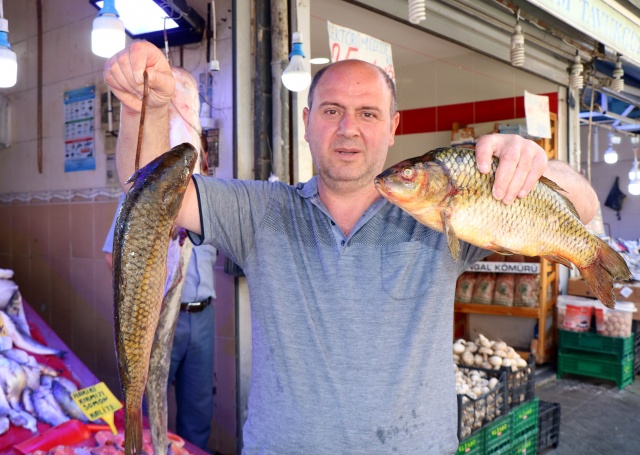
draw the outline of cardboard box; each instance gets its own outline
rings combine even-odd
[[[640,282],[635,282],[633,283],[614,283],[614,291],[617,301],[626,301],[633,302],[639,310],[633,313],[633,319],[640,320]],[[594,298],[597,298],[594,292],[593,292],[582,278],[570,278],[568,284],[567,294],[572,295]]]

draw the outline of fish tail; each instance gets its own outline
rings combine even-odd
[[[579,269],[582,276],[601,302],[609,308],[614,308],[615,304],[615,296],[613,290],[613,282],[616,280],[628,280],[633,277],[623,257],[601,239],[597,237],[598,245],[598,249],[595,260],[587,266]]]
[[[134,409],[128,408],[125,412],[125,455],[135,455],[142,454],[142,414],[141,407],[135,407]]]

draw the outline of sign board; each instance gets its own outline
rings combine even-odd
[[[605,0],[574,1],[568,0],[528,0],[533,4],[548,12],[568,24],[610,47],[638,66],[640,66],[640,21],[635,14],[627,10],[619,4]]]
[[[117,399],[108,388],[103,381],[97,384],[77,391],[71,394],[73,399],[87,417],[91,421],[101,418],[108,424],[111,429],[113,434],[118,434],[114,422],[114,412],[122,408],[122,404]]]
[[[527,127],[527,135],[537,138],[551,138],[551,124],[549,110],[549,100],[548,96],[532,94],[525,90],[524,94],[525,112]]]
[[[503,262],[479,261],[472,265],[467,271],[474,272],[508,273],[525,274],[540,274],[540,266],[539,262]]]
[[[337,25],[327,21],[331,59],[332,63],[339,61],[351,59],[362,60],[371,63],[380,67],[386,72],[395,83],[395,74],[393,66],[391,45],[374,37]]]

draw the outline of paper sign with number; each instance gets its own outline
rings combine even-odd
[[[102,418],[108,424],[114,434],[118,434],[114,422],[114,412],[123,407],[117,398],[113,395],[104,382],[101,383],[79,390],[71,395],[73,399],[90,421],[93,421]]]
[[[365,61],[376,65],[382,68],[391,78],[395,82],[395,74],[393,66],[391,45],[374,37],[337,25],[327,21],[328,26],[329,42],[331,53],[331,61],[333,62],[351,59],[356,59]]]
[[[538,138],[551,138],[551,127],[549,109],[549,96],[537,95],[530,93],[525,90],[524,98],[525,106],[525,111],[527,127],[527,135]]]

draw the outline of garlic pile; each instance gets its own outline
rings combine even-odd
[[[453,345],[453,357],[456,364],[480,367],[486,369],[494,369],[498,370],[502,367],[510,367],[513,372],[527,366],[527,361],[520,356],[515,350],[502,340],[494,341],[489,340],[484,335],[480,334],[475,341],[466,341],[463,339],[456,340]]]
[[[500,416],[503,412],[504,408],[504,394],[500,392],[492,393],[499,385],[499,379],[496,377],[489,377],[488,373],[484,371],[480,371],[465,367],[458,367],[456,364],[454,373],[456,386],[456,393],[461,396],[457,397],[463,403],[460,408],[459,423],[459,436],[463,439],[469,436],[475,430],[481,428],[484,424],[493,420]]]

